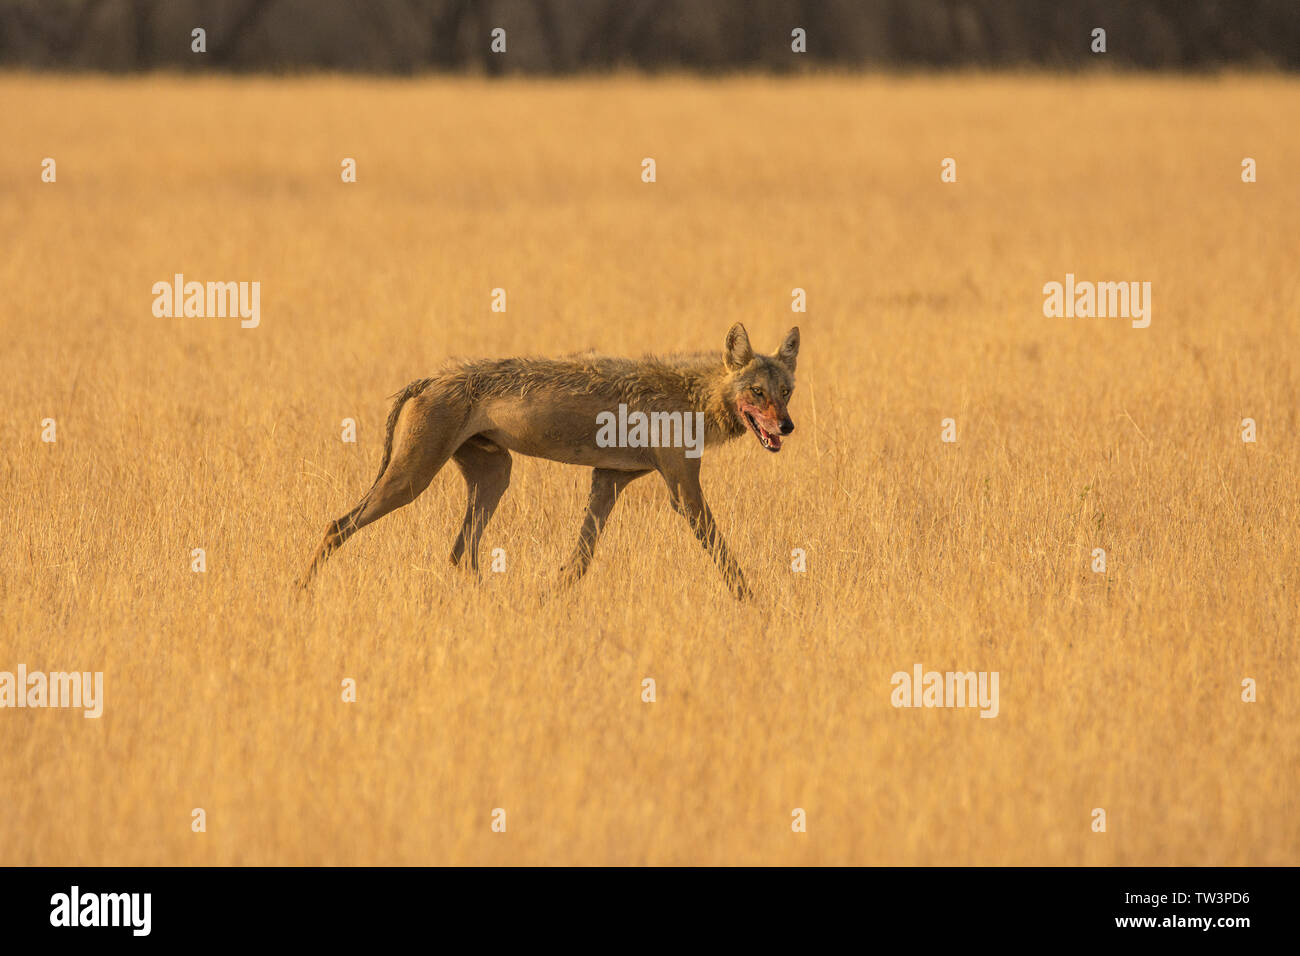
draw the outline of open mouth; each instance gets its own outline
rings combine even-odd
[[[747,411],[742,411],[743,417],[757,437],[761,445],[770,452],[778,452],[781,448],[781,439],[779,433],[766,431],[754,416]]]

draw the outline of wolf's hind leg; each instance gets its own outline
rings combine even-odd
[[[468,553],[470,567],[474,572],[479,570],[478,557],[480,539],[500,500],[509,485],[512,461],[508,450],[476,435],[459,447],[453,456],[466,481],[468,498],[465,516],[451,553],[451,564],[459,566]]]
[[[620,492],[632,481],[648,473],[648,470],[628,472],[597,468],[593,472],[588,506],[575,550],[569,561],[561,570],[561,586],[577,583],[586,572],[594,554],[595,546]]]
[[[388,465],[370,490],[351,511],[328,526],[323,540],[310,564],[297,583],[305,588],[327,558],[360,529],[412,501],[422,493],[456,448],[457,432],[463,423],[463,416],[445,408],[432,408],[417,400],[409,402],[398,422]]]

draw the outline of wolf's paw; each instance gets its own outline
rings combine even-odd
[[[564,565],[560,569],[556,586],[556,590],[564,590],[575,586],[582,578],[585,570],[573,565]]]
[[[481,577],[480,568],[468,560],[459,560],[453,556],[450,562],[455,571],[468,578],[477,578]]]

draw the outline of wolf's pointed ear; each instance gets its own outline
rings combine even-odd
[[[794,327],[787,334],[778,351],[776,356],[791,372],[795,371],[796,361],[800,343],[799,327]]]
[[[746,331],[742,323],[736,323],[727,334],[724,355],[726,366],[730,369],[736,370],[742,368],[752,360],[754,354]]]

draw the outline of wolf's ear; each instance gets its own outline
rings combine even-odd
[[[734,370],[742,368],[752,360],[754,354],[744,326],[740,323],[736,323],[729,331],[726,338],[724,358],[727,367]]]
[[[787,334],[778,351],[776,356],[791,372],[795,372],[796,361],[800,343],[799,328],[794,326]]]

